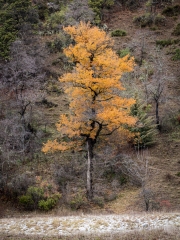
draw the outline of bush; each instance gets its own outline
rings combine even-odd
[[[19,197],[19,202],[22,207],[26,210],[31,210],[38,209],[38,208],[42,210],[47,211],[53,208],[57,203],[61,196],[61,194],[57,191],[57,187],[55,183],[50,179],[46,180],[43,180],[41,176],[36,176],[36,185],[38,186],[29,186],[25,194]]]
[[[134,10],[141,6],[141,1],[128,0],[124,1],[125,0],[121,1],[122,3],[120,4],[124,4],[126,8],[131,9],[129,10]]]
[[[38,2],[40,3],[36,4],[38,12],[39,18],[42,22],[43,21],[47,18],[49,14],[49,10],[46,3],[42,2]]]
[[[78,193],[76,194],[75,194],[69,203],[72,210],[77,210],[81,208],[84,204],[85,202],[85,198],[83,194],[82,193]]]
[[[124,48],[126,49],[119,50],[117,53],[121,59],[122,58],[126,56],[126,55],[130,55],[130,49],[128,48]]]
[[[94,197],[93,202],[97,205],[102,208],[104,207],[104,198],[102,197]]]
[[[173,6],[169,6],[165,8],[162,12],[163,15],[170,17],[174,16],[178,16],[180,13],[180,5],[177,5]]]
[[[158,40],[156,41],[156,45],[160,45],[160,46],[164,47],[175,44],[179,43],[180,41],[179,39],[168,39],[166,40]]]
[[[116,177],[116,173],[114,168],[110,167],[110,169],[106,169],[103,174],[103,178],[104,176],[106,178],[108,182],[110,182]]]
[[[177,25],[172,34],[178,36],[180,35],[180,23],[178,24]]]
[[[143,14],[145,15],[135,17],[133,21],[135,24],[140,26],[143,27],[149,26],[149,28],[152,24],[159,25],[165,25],[165,17],[160,14],[159,14],[155,16],[153,14],[147,13],[148,14]]]
[[[63,24],[65,17],[66,8],[62,8],[61,10],[51,14],[47,21],[47,23],[50,27],[52,29],[57,29],[59,25]]]
[[[114,5],[114,0],[108,0],[104,1],[100,0],[88,0],[88,3],[91,9],[94,11],[95,15],[95,23],[98,24],[101,22],[102,18],[102,9],[105,8],[109,8]]]
[[[136,25],[140,25],[142,27],[151,26],[153,23],[153,18],[151,14],[149,13],[146,14],[141,16],[139,16],[135,17],[133,21]]]
[[[60,95],[62,93],[62,89],[60,89],[60,87],[55,84],[51,84],[48,88],[48,92],[52,92],[58,94],[56,95]],[[59,63],[58,61],[57,63]],[[53,63],[52,62],[52,64],[53,64]]]
[[[128,177],[123,174],[120,174],[119,177],[119,181],[121,185],[122,185],[126,184],[128,180],[127,178]]]
[[[22,205],[25,210],[33,210],[34,208],[34,202],[32,198],[32,196],[28,195],[23,195],[19,197],[19,201],[20,205]]]
[[[48,211],[52,209],[56,206],[57,202],[56,200],[52,198],[48,198],[47,200],[40,200],[38,204],[38,208],[41,210],[46,211]]]
[[[37,208],[38,204],[38,202],[44,198],[44,190],[41,188],[32,186],[28,188],[26,195],[31,197],[35,205],[35,208]]]
[[[156,45],[159,45],[163,47],[167,46],[172,45],[172,40],[170,39],[166,40],[158,40],[156,41]]]
[[[158,16],[155,16],[154,20],[154,24],[157,25],[165,25],[165,20],[166,20],[164,16],[160,14],[156,15]]]
[[[133,134],[134,133],[133,143],[135,147],[142,148],[153,145],[155,142],[157,133],[156,124],[153,123],[153,119],[147,115],[147,111],[148,111],[150,106],[145,106],[142,104],[137,100],[136,99],[136,103],[132,106],[131,110],[131,114],[139,119],[135,127],[130,128],[130,130]]]
[[[46,211],[50,210],[55,207],[57,203],[61,196],[62,195],[58,193],[50,194],[49,197],[46,196],[45,191],[44,189],[32,186],[28,188],[26,195],[23,195],[19,197],[19,202],[25,210],[33,210],[38,208],[41,210]],[[51,191],[51,189],[48,190]]]
[[[174,56],[172,58],[173,61],[177,61],[180,60],[180,49],[176,49],[174,53]]]
[[[54,41],[46,42],[46,45],[49,49],[50,53],[53,53],[62,52],[63,44],[60,38],[56,38]]]
[[[112,33],[111,31],[111,36],[114,37],[125,36],[128,34],[123,30],[118,29],[114,30]]]
[[[28,173],[21,174],[23,175],[16,176],[16,177],[12,179],[11,184],[11,188],[13,188],[9,190],[15,195],[15,196],[25,194],[29,186],[30,186],[35,183],[35,181],[34,177],[32,177],[30,173],[26,172]]]

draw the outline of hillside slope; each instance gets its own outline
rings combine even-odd
[[[54,49],[55,42],[61,44],[68,41],[62,33],[54,33],[44,36],[39,32],[37,38],[39,45],[47,47],[47,51],[42,54],[44,70],[47,78],[45,83],[38,87],[39,92],[44,91],[42,100],[33,102],[32,126],[37,130],[33,135],[37,138],[28,152],[8,159],[3,152],[2,159],[7,159],[2,161],[2,173],[5,177],[7,191],[2,197],[3,203],[0,216],[18,216],[24,213],[16,197],[19,193],[24,194],[29,183],[38,184],[33,182],[36,177],[42,176],[42,182],[55,182],[62,196],[57,207],[52,213],[62,213],[64,208],[72,214],[72,209],[90,213],[119,213],[144,211],[146,200],[149,205],[149,210],[176,211],[180,209],[180,109],[179,105],[180,99],[180,82],[179,59],[172,60],[177,55],[180,44],[180,36],[172,33],[180,21],[180,15],[165,17],[161,23],[143,27],[133,22],[134,18],[149,13],[145,4],[131,12],[116,5],[105,12],[103,23],[107,25],[107,31],[110,35],[114,30],[120,29],[126,32],[126,36],[113,37],[115,44],[114,49],[119,53],[123,48],[135,58],[136,65],[133,73],[123,77],[123,83],[127,91],[127,95],[133,97],[138,96],[146,106],[151,106],[149,113],[155,120],[156,104],[153,97],[160,84],[163,90],[159,102],[159,113],[161,129],[156,138],[156,143],[150,148],[135,151],[132,146],[118,146],[118,150],[114,151],[108,145],[101,149],[97,149],[94,166],[94,190],[96,198],[95,203],[88,203],[85,198],[86,163],[85,159],[86,155],[83,151],[79,152],[58,153],[45,155],[41,153],[42,143],[49,139],[58,137],[55,125],[61,113],[66,113],[68,109],[68,101],[57,78],[64,73],[72,70],[72,66],[63,55],[61,45],[60,50]],[[133,176],[127,176],[120,168],[122,158],[128,159],[130,171],[132,162],[141,167],[143,172],[141,178],[146,177],[145,186],[145,195],[143,195],[143,189]],[[164,45],[157,44],[157,40],[171,42]],[[154,14],[162,14],[163,8],[158,8]],[[14,111],[6,108],[7,117]],[[174,5],[179,4],[179,1],[174,1]],[[0,116],[4,119],[4,112]],[[138,168],[134,167],[134,174]],[[1,106],[1,111],[6,104]],[[13,192],[13,186],[17,191]],[[75,207],[71,204],[75,201]],[[13,146],[13,150],[17,148]]]

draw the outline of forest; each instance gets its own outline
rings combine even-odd
[[[5,216],[9,207],[15,212],[38,211],[39,213],[52,212],[58,209],[88,213],[99,211],[106,213],[120,213],[128,210],[139,211],[170,211],[179,210],[180,202],[180,74],[180,4],[178,0],[53,0],[0,0],[0,161],[0,216]]]

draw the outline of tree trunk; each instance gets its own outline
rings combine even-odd
[[[88,138],[87,143],[88,158],[87,165],[87,198],[90,202],[93,198],[93,179],[92,175],[93,171],[93,154],[94,140],[90,138]]]
[[[160,101],[156,100],[156,120],[157,128],[160,132],[161,128],[159,118],[159,102]]]

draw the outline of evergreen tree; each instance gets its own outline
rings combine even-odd
[[[131,115],[138,118],[136,125],[130,128],[130,131],[134,133],[134,138],[133,143],[136,147],[141,148],[142,148],[153,145],[155,143],[156,139],[155,140],[157,132],[156,125],[154,122],[154,119],[150,116],[148,116],[148,112],[150,108],[150,104],[149,106],[143,105],[145,104],[140,103],[140,100],[136,99],[136,103],[131,107]]]
[[[0,0],[0,52],[0,58],[5,58],[5,59],[9,57],[9,52],[10,52],[9,48],[12,42],[17,38],[18,34],[18,32],[21,28],[24,23],[34,24],[38,22],[38,16],[35,8],[33,8],[30,0]]]

